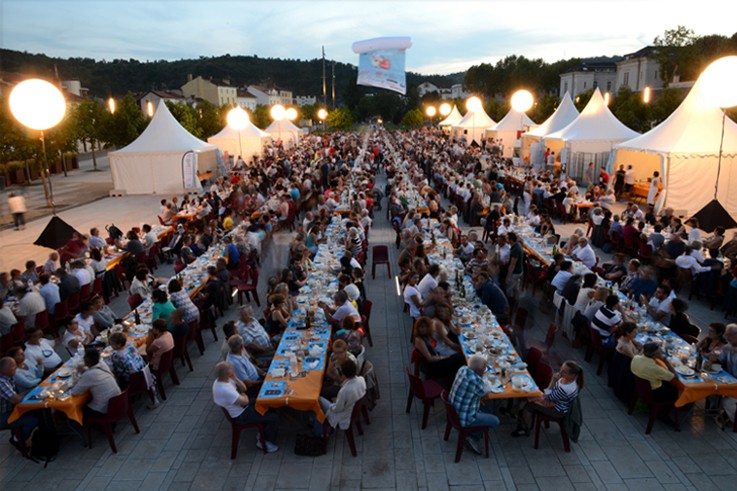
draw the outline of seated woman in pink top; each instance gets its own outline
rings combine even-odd
[[[158,370],[160,360],[162,355],[174,348],[174,338],[167,328],[167,321],[163,319],[158,319],[153,322],[147,341],[146,351],[149,356],[152,370]]]

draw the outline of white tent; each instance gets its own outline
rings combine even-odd
[[[563,164],[567,164],[568,174],[574,177],[582,177],[585,166],[590,162],[595,163],[598,168],[604,167],[607,162],[613,145],[629,140],[639,135],[636,131],[632,130],[619,121],[611,112],[597,87],[585,108],[575,120],[562,129],[544,136],[543,143],[555,153]]]
[[[196,177],[196,171],[215,171],[217,146],[206,143],[192,135],[175,120],[162,98],[151,121],[142,134],[128,146],[109,154],[114,191],[129,194],[148,194],[179,193],[186,189],[197,188],[201,185]],[[189,152],[193,152],[194,161],[184,158]]]
[[[465,137],[466,141],[469,146],[475,140],[479,145],[482,142],[485,130],[494,126],[496,122],[490,118],[482,107],[476,111],[468,111],[465,116],[452,127],[452,133],[456,138]]]
[[[658,201],[658,209],[672,207],[677,215],[692,216],[713,199],[716,184],[723,112],[704,101],[701,81],[697,81],[684,101],[667,119],[645,134],[615,146],[613,168],[618,169],[620,165],[632,165],[638,179],[651,178],[654,171],[659,171],[663,179],[663,191]],[[719,175],[718,200],[730,214],[737,217],[737,123],[726,117],[725,121],[721,169]]]
[[[456,105],[454,105],[452,110],[450,114],[444,119],[437,124],[445,130],[447,127],[448,131],[452,126],[458,123],[463,117],[458,109]]]
[[[207,142],[217,146],[220,150],[236,157],[240,155],[244,161],[249,162],[255,156],[261,157],[265,140],[270,138],[269,134],[261,130],[249,121],[248,126],[242,130],[238,131],[227,125],[218,133],[208,138]]]
[[[544,146],[540,144],[540,140],[546,135],[562,129],[575,120],[580,115],[572,100],[569,92],[566,92],[563,98],[553,114],[540,125],[521,136],[521,156],[523,160],[529,160],[530,165],[539,165],[543,163],[544,150]]]
[[[282,140],[284,147],[290,147],[297,144],[303,136],[301,130],[287,119],[273,121],[266,129],[265,131],[270,134],[274,140]]]
[[[502,139],[502,156],[506,158],[511,158],[515,147],[515,143],[519,138],[520,134],[531,127],[536,126],[536,123],[525,114],[512,108],[496,125],[485,130],[485,138],[495,140]]]

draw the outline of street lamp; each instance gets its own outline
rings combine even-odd
[[[279,141],[282,142],[281,133],[281,122],[286,116],[286,110],[283,105],[277,104],[272,107],[270,111],[271,117],[276,121],[278,125],[278,129]]]
[[[323,128],[323,132],[325,129],[325,121],[328,115],[327,109],[321,108],[317,111],[317,116],[320,120],[322,124]]]
[[[110,111],[111,114],[114,114],[116,109],[116,103],[114,98],[112,97],[111,96],[108,100],[108,107]]]
[[[247,113],[239,106],[237,106],[229,111],[226,117],[228,125],[232,128],[238,132],[239,150],[239,157],[243,158],[242,157],[241,131],[247,127],[249,123],[249,118]]]
[[[437,109],[433,106],[428,106],[425,111],[427,116],[432,119],[433,118],[435,117],[437,113]]]
[[[44,168],[45,176],[42,180],[48,206],[52,208],[52,212],[55,216],[55,206],[53,196],[53,189],[50,181],[45,143],[44,131],[57,125],[63,118],[66,111],[66,102],[62,94],[57,87],[46,81],[38,79],[29,79],[16,85],[10,94],[9,99],[10,110],[14,117],[22,124],[31,129],[40,131],[44,161]],[[46,178],[48,180],[48,190]]]
[[[444,103],[440,105],[439,110],[440,114],[443,116],[447,116],[451,113],[452,109],[449,103]]]
[[[294,121],[298,116],[297,110],[295,108],[289,107],[291,108],[286,109],[285,114],[286,118],[291,121]]]
[[[511,102],[512,108],[521,113],[525,113],[527,111],[532,107],[534,100],[533,95],[528,91],[523,89],[515,92],[511,98]]]

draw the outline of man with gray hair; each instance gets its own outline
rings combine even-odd
[[[227,340],[229,351],[226,361],[230,362],[233,366],[237,378],[242,381],[248,390],[247,394],[253,398],[257,397],[262,380],[262,375],[251,361],[248,354],[244,349],[244,343],[243,338],[236,333]]]
[[[489,391],[483,376],[486,369],[487,362],[484,356],[475,354],[468,359],[468,366],[461,367],[457,372],[448,400],[457,411],[461,425],[465,427],[476,426],[487,426],[491,429],[498,427],[500,423],[499,419],[491,413],[491,408],[487,405],[480,407],[481,400]],[[481,433],[476,432],[469,435],[467,443],[475,453],[481,454]]]
[[[256,411],[253,404],[246,393],[248,388],[237,378],[232,364],[228,361],[218,362],[215,368],[216,378],[212,388],[214,403],[226,411],[231,419],[237,424],[248,424],[257,423],[263,425],[266,437],[266,453],[272,453],[279,450],[279,446],[274,443],[277,436],[279,419],[276,413],[268,412],[262,416]],[[261,440],[257,434],[256,446],[260,449],[264,448]]]
[[[0,428],[19,428],[22,434],[21,438],[14,432],[9,442],[20,451],[25,454],[26,449],[25,442],[31,435],[33,429],[39,425],[39,420],[34,412],[24,414],[12,423],[8,423],[8,419],[14,408],[14,406],[22,401],[23,395],[19,394],[17,388],[15,381],[15,375],[17,368],[14,358],[7,356],[0,359]]]
[[[727,325],[725,332],[725,337],[728,344],[721,348],[721,353],[709,355],[709,361],[721,363],[723,369],[733,376],[737,377],[737,324],[732,323]],[[723,425],[728,421],[733,421],[737,412],[737,399],[730,397],[723,397],[721,403],[723,412],[718,417],[718,422]]]

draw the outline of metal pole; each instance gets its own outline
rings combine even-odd
[[[715,188],[714,199],[717,200],[718,187],[721,168],[721,164],[723,148],[723,143],[725,127],[726,113],[726,109],[722,108],[723,115],[722,122],[721,132],[720,145],[718,158],[717,177],[716,175]]]
[[[51,202],[52,206],[52,215],[54,216],[56,215],[52,181],[51,182],[48,166],[47,154],[45,144],[45,136],[43,131],[41,131],[41,136],[42,148],[44,160],[44,168],[42,172],[46,172],[46,178],[48,182]]]

